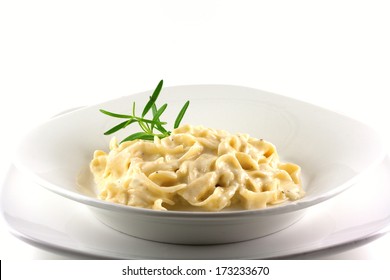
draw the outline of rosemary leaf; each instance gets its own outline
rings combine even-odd
[[[155,103],[152,105],[152,109],[153,119],[154,119],[155,114],[156,116],[157,111],[157,107]],[[151,130],[153,131],[155,124],[154,122],[152,125],[151,123]],[[158,117],[156,120],[159,121],[160,121]]]
[[[154,139],[154,135],[149,134],[144,132],[139,132],[132,134],[121,141],[120,143],[122,143],[126,141],[130,141],[138,139],[148,140],[152,140]]]
[[[174,129],[178,128],[183,117],[189,105],[190,101],[187,101],[182,108],[177,117],[174,124]]]
[[[168,104],[165,103],[155,114],[153,118],[153,121],[156,122],[160,119],[159,118],[166,109],[168,105]]]
[[[137,122],[137,120],[135,119],[130,119],[128,120],[123,122],[106,131],[104,134],[105,135],[109,135],[119,130],[124,128],[132,123]]]
[[[101,109],[100,108],[100,112],[102,112],[102,113],[112,117],[119,118],[131,118],[134,117],[130,115],[126,115],[114,113]]]
[[[162,88],[163,84],[163,80],[161,80],[154,91],[148,102],[145,106],[143,111],[142,116],[143,118],[146,115],[153,105],[157,99],[160,92]]]

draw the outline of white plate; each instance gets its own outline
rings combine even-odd
[[[75,202],[56,195],[27,180],[16,168],[11,167],[2,189],[1,202],[2,212],[10,227],[11,232],[23,240],[40,247],[57,249],[111,259],[248,259],[285,258],[320,250],[333,248],[337,246],[348,244],[356,245],[358,241],[369,241],[389,231],[390,217],[390,161],[388,157],[378,168],[367,173],[360,182],[336,197],[311,208],[300,221],[287,229],[265,237],[249,241],[222,245],[196,246],[166,244],[138,239],[115,231],[105,226],[96,220],[84,205]]]
[[[306,195],[303,199],[282,205],[259,210],[231,212],[207,213],[181,212],[164,212],[135,208],[106,202],[87,195],[77,187],[76,176],[89,165],[94,149],[107,149],[109,138],[101,134],[119,121],[99,113],[99,108],[122,113],[129,112],[133,100],[138,104],[145,104],[151,92],[134,94],[97,105],[80,109],[57,117],[39,126],[28,134],[22,141],[17,154],[16,161],[17,165],[41,185],[61,195],[88,205],[97,217],[107,225],[134,236],[156,241],[191,244],[223,243],[247,240],[269,234],[285,228],[297,221],[308,207],[329,199],[344,190],[357,180],[358,176],[380,161],[384,156],[383,146],[377,134],[368,126],[336,113],[296,100],[250,88],[221,85],[198,85],[164,88],[158,102],[170,104],[164,120],[172,122],[183,103],[187,100],[192,100],[184,121],[235,132],[245,132],[254,137],[263,138],[275,144],[282,159],[299,164],[302,168]]]

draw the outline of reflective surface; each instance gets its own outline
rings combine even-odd
[[[309,256],[321,250],[336,250],[340,246],[352,247],[359,244],[363,244],[383,235],[389,230],[390,216],[390,162],[388,158],[377,168],[366,173],[358,183],[338,196],[312,208],[300,221],[287,229],[265,237],[249,241],[223,245],[201,246],[194,246],[176,245],[153,242],[135,238],[122,234],[107,227],[95,219],[85,206],[56,195],[25,179],[15,167],[11,167],[4,184],[1,203],[4,216],[13,234],[25,241],[38,246],[66,252],[79,253],[90,256],[103,258],[180,259],[221,259],[226,258],[233,259],[246,258],[296,258],[302,256]]]

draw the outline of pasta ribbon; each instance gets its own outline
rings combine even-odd
[[[300,167],[294,163],[280,162],[278,154],[274,145],[262,139],[257,139],[241,133],[231,134],[225,131],[198,126],[184,125],[174,130],[170,136],[162,139],[155,137],[154,141],[138,140],[124,142],[120,145],[114,137],[110,142],[108,153],[100,150],[94,152],[93,158],[90,163],[90,169],[93,174],[99,193],[99,199],[130,206],[161,210],[217,211],[233,209],[258,209],[292,200],[300,199],[305,194],[301,184]]]

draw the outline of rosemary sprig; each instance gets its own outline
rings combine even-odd
[[[114,113],[106,110],[100,109],[100,112],[111,117],[118,118],[126,119],[126,120],[113,127],[105,132],[104,131],[104,135],[109,135],[114,133],[121,129],[123,129],[130,125],[137,122],[142,131],[134,133],[130,135],[123,139],[120,143],[122,143],[126,141],[130,141],[138,139],[149,140],[153,141],[155,136],[160,138],[164,138],[170,135],[171,131],[167,130],[164,126],[168,123],[160,120],[160,118],[166,109],[168,104],[163,104],[159,109],[155,103],[162,89],[163,84],[163,80],[161,80],[152,94],[149,99],[143,110],[141,117],[136,116],[136,106],[135,102],[133,102],[131,115],[121,114]],[[182,108],[176,118],[174,125],[175,130],[180,124],[189,105],[190,101],[187,101]],[[152,113],[152,118],[145,118],[145,117],[151,109]],[[159,132],[155,133],[155,128]]]

